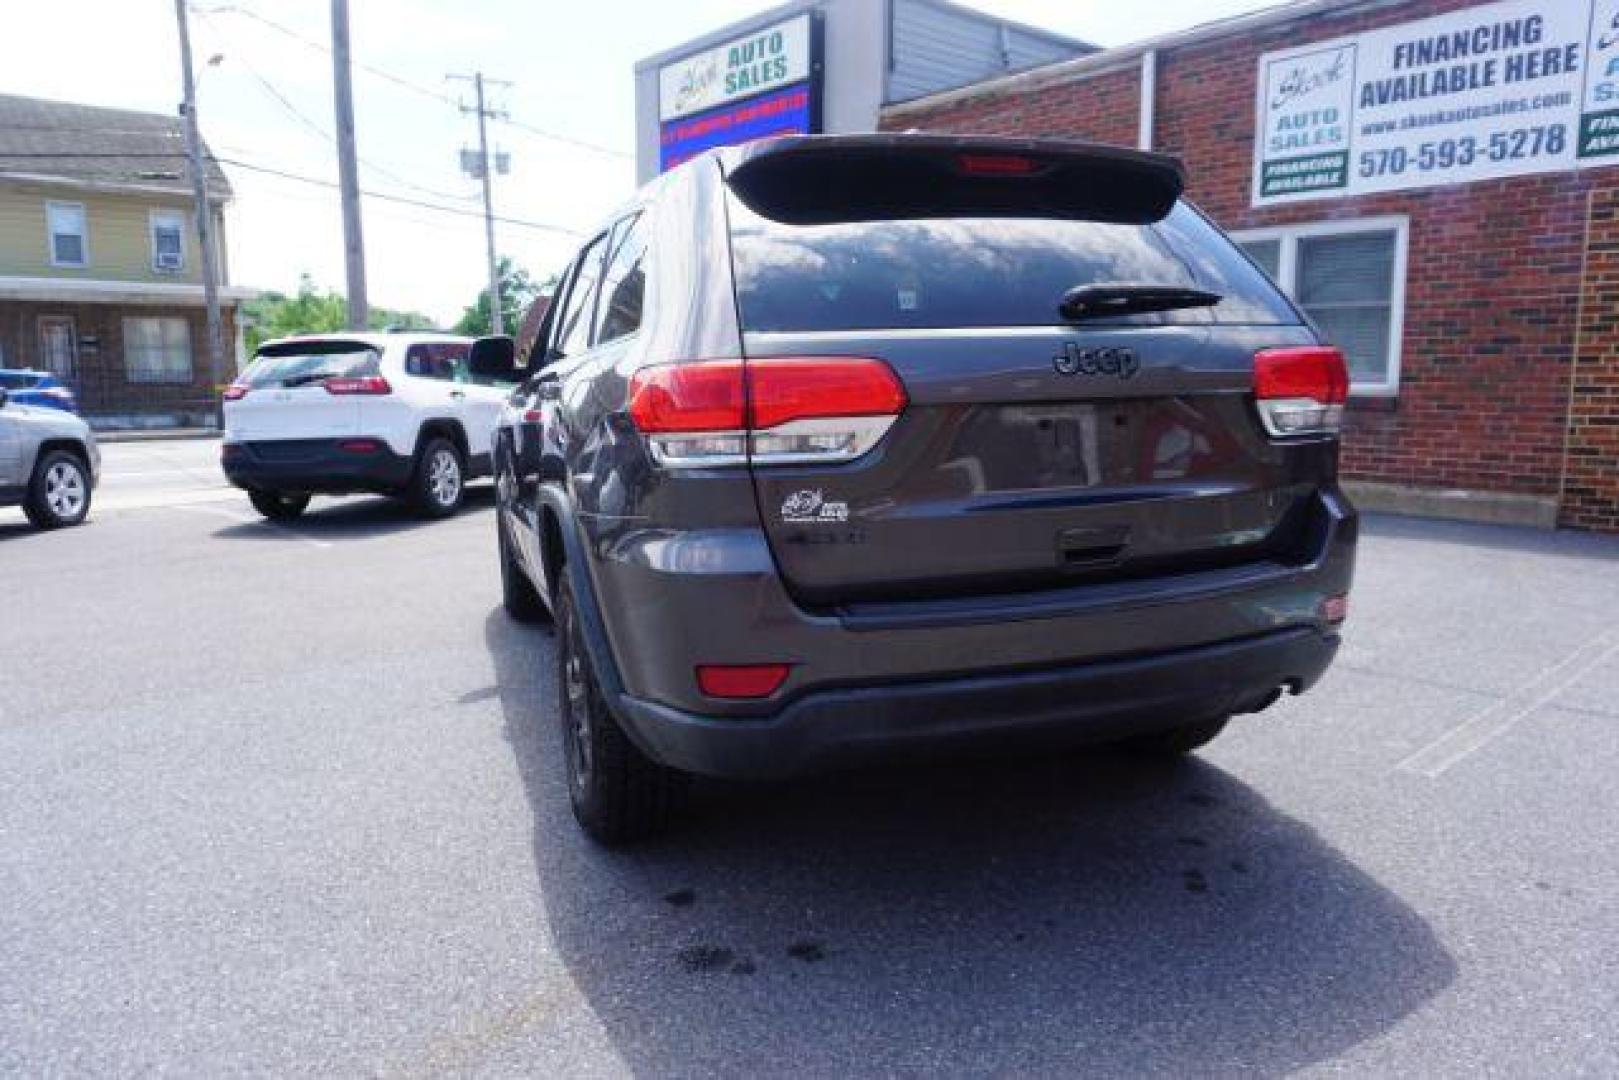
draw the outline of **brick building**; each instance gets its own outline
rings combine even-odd
[[[0,95],[0,367],[49,370],[73,387],[83,413],[98,428],[212,424],[218,403],[210,368],[199,245],[181,121],[175,117]],[[228,283],[223,208],[232,193],[222,170],[212,164],[207,186],[221,277]],[[236,369],[238,305],[255,292],[226,285],[222,290],[227,380]]]
[[[1189,196],[1247,249],[1350,356],[1354,380],[1343,467],[1361,504],[1539,524],[1619,531],[1619,168],[1619,84],[1619,0],[1305,0],[1301,2],[883,108],[882,129],[1070,137],[1165,150],[1187,163]]]

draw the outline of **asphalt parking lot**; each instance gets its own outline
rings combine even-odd
[[[1455,1075],[1613,1075],[1619,1071],[1619,971],[1612,942],[1619,933],[1619,541],[1386,517],[1369,521],[1344,652],[1316,692],[1239,723],[1194,762],[1149,767],[1114,753],[898,768],[769,786],[707,786],[684,830],[654,848],[610,854],[584,841],[569,818],[552,713],[552,638],[501,615],[488,488],[456,520],[422,524],[381,499],[323,500],[296,526],[266,525],[210,472],[213,443],[109,446],[108,478],[90,525],[57,534],[31,533],[14,510],[0,513],[0,1072],[19,1074],[177,1072],[668,1074],[1065,1073]]]

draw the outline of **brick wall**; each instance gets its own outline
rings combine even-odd
[[[1364,6],[1352,13],[1318,17],[1160,52],[1157,60],[1155,146],[1186,161],[1189,196],[1228,230],[1399,214],[1408,218],[1409,246],[1401,381],[1398,399],[1353,402],[1345,438],[1344,471],[1350,478],[1437,487],[1455,487],[1556,498],[1563,489],[1565,456],[1570,464],[1562,523],[1583,527],[1619,528],[1619,427],[1619,390],[1614,390],[1616,336],[1611,314],[1619,300],[1619,275],[1602,290],[1588,290],[1581,309],[1581,279],[1588,202],[1611,213],[1619,203],[1619,169],[1595,169],[1357,198],[1325,199],[1264,208],[1250,206],[1257,60],[1268,51],[1476,5],[1476,0],[1413,0]],[[1124,68],[952,100],[936,107],[901,106],[884,118],[885,129],[1063,136],[1135,145],[1139,112],[1139,63]],[[1591,339],[1581,351],[1581,379],[1570,384],[1581,310]],[[1604,222],[1619,243],[1619,223]]]
[[[1592,194],[1578,346],[1573,376],[1562,518],[1568,525],[1619,532],[1619,192],[1606,188]]]
[[[39,367],[38,320],[41,316],[71,316],[80,342],[77,376],[72,382],[81,410],[88,417],[145,417],[191,423],[213,410],[216,400],[209,369],[206,316],[203,308],[81,303],[43,303],[0,301],[0,345],[8,366]],[[180,317],[188,321],[192,345],[192,378],[184,383],[130,382],[125,369],[123,323],[125,317]],[[226,379],[233,374],[234,313],[225,310]]]

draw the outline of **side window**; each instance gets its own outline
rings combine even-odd
[[[406,374],[418,377],[453,382],[468,382],[467,360],[469,355],[469,346],[458,343],[413,344],[407,351],[405,361]]]
[[[606,237],[602,236],[589,244],[580,257],[579,266],[559,320],[555,339],[557,351],[563,356],[574,356],[590,348],[590,336]]]
[[[601,296],[597,312],[596,344],[604,343],[632,334],[640,328],[646,281],[647,229],[643,215],[638,214],[619,225],[613,235],[613,244],[602,279]]]

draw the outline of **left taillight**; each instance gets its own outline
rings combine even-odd
[[[379,375],[355,377],[336,377],[325,379],[322,385],[329,394],[338,395],[385,395],[391,393],[391,386],[385,378]]]
[[[230,401],[240,400],[248,394],[250,388],[248,385],[238,382],[234,382],[226,387],[222,393],[223,400]]]
[[[1256,353],[1254,360],[1254,390],[1260,417],[1268,433],[1274,436],[1332,434],[1339,431],[1349,390],[1349,379],[1345,359],[1340,350],[1325,345],[1266,349]]]
[[[654,459],[668,467],[706,467],[747,462],[759,465],[841,462],[859,458],[876,445],[908,403],[904,388],[891,368],[880,360],[856,357],[782,357],[746,360],[724,360],[653,366],[637,373],[631,380],[629,413],[638,430],[648,436]]]

